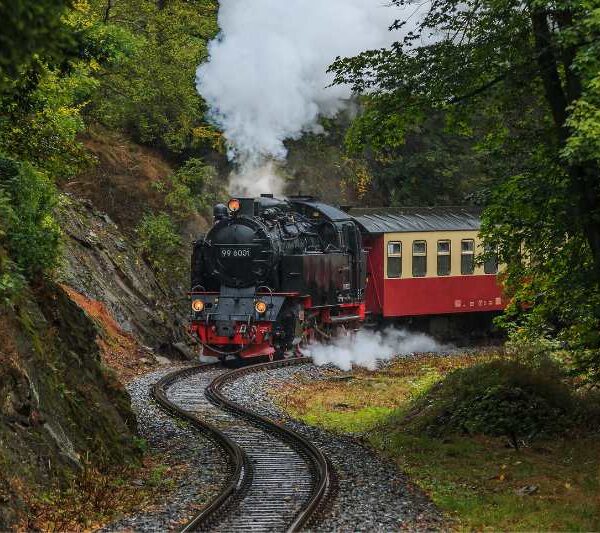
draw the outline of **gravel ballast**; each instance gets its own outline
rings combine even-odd
[[[293,420],[273,403],[268,391],[298,377],[304,381],[323,379],[323,370],[311,364],[299,366],[285,367],[264,372],[250,373],[226,387],[224,391],[229,398],[271,419],[283,421],[287,426],[308,438],[324,452],[332,463],[336,472],[338,487],[336,496],[316,529],[321,531],[387,531],[402,529],[421,530],[440,529],[444,527],[444,519],[433,503],[401,473],[393,462],[386,460],[362,445],[355,438],[340,436]],[[329,367],[328,376],[332,375]]]
[[[304,364],[247,374],[225,387],[224,392],[229,398],[273,420],[281,421],[310,440],[326,454],[336,473],[336,488],[334,497],[320,518],[318,525],[310,530],[327,531],[388,531],[401,529],[420,530],[442,530],[446,524],[442,515],[434,505],[395,465],[361,444],[357,439],[333,434],[292,419],[273,403],[268,391],[298,378],[304,382],[332,377],[331,368],[323,369],[311,364]],[[128,385],[133,407],[137,415],[140,436],[147,440],[150,451],[162,454],[166,465],[176,467],[186,466],[186,474],[179,477],[176,488],[166,497],[167,501],[156,505],[151,509],[123,518],[105,527],[102,531],[161,531],[178,529],[217,494],[225,479],[227,469],[222,454],[212,442],[186,425],[176,422],[151,400],[150,387],[162,377],[178,368],[170,366],[143,376]],[[192,409],[200,415],[203,409]]]
[[[185,467],[186,473],[177,480],[177,486],[168,496],[168,501],[157,505],[153,508],[121,519],[105,527],[102,531],[158,531],[177,530],[218,493],[225,479],[227,469],[221,452],[211,441],[188,426],[177,422],[158,407],[150,397],[150,387],[165,375],[179,367],[169,367],[142,376],[130,383],[127,388],[132,400],[132,407],[136,413],[140,437],[147,440],[149,451],[163,455],[165,464],[172,467]]]

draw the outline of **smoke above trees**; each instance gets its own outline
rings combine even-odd
[[[197,69],[197,89],[209,105],[211,121],[222,130],[227,141],[229,159],[238,164],[238,171],[231,179],[232,193],[243,193],[251,187],[252,194],[263,192],[282,192],[272,162],[284,161],[287,154],[285,139],[297,139],[304,133],[324,133],[319,121],[320,117],[332,117],[347,107],[352,93],[349,86],[330,86],[333,77],[326,70],[336,57],[353,55],[366,49],[375,49],[389,46],[399,35],[387,30],[394,20],[401,17],[401,9],[376,0],[255,0],[221,0],[219,15],[220,34],[209,46],[210,60]]]

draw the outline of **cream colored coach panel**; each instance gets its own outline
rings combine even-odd
[[[385,279],[388,279],[387,264],[387,243],[392,242],[402,242],[402,274],[400,279],[408,279],[413,278],[412,271],[412,245],[414,240],[425,240],[427,244],[427,277],[437,277],[437,244],[439,240],[451,240],[451,276],[461,276],[461,241],[465,239],[473,239],[475,243],[475,250],[476,256],[483,252],[483,247],[476,230],[468,231],[413,232],[399,233],[388,233],[384,235],[383,249]],[[484,270],[482,265],[475,265],[474,275],[484,275]]]

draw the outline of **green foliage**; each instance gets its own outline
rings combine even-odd
[[[165,203],[172,211],[176,217],[182,219],[194,213],[209,215],[211,206],[215,204],[217,199],[224,197],[226,192],[223,184],[219,183],[216,170],[199,159],[195,158],[190,158],[174,173],[162,181],[157,182],[156,187],[166,192]]]
[[[520,440],[529,440],[567,431],[573,428],[582,414],[578,403],[568,387],[562,381],[563,377],[557,366],[547,361],[539,368],[535,369],[519,362],[507,360],[498,360],[451,372],[441,383],[432,388],[409,409],[406,423],[412,431],[424,432],[440,437],[453,433],[480,434],[492,436],[507,436],[516,448]]]
[[[13,276],[19,271],[29,280],[56,266],[59,258],[60,230],[52,214],[57,201],[57,191],[55,186],[47,176],[27,163],[18,163],[9,159],[0,159],[0,214],[4,228],[0,238],[14,263],[7,263],[8,272],[13,271],[12,282],[7,277],[3,284],[6,290],[18,287],[18,279]]]
[[[171,275],[181,269],[182,259],[180,255],[181,249],[181,240],[178,234],[175,226],[170,217],[165,213],[159,214],[149,214],[145,215],[136,230],[139,237],[139,244],[142,252],[151,265],[157,272],[163,276]]]
[[[510,177],[495,191],[492,203],[484,217],[483,231],[488,242],[498,249],[508,268],[503,280],[507,294],[512,297],[505,314],[498,322],[508,331],[512,342],[520,345],[535,344],[541,339],[555,339],[548,346],[547,354],[560,352],[561,357],[573,370],[591,381],[600,381],[600,293],[594,286],[594,264],[583,232],[572,212],[568,178],[556,167],[549,177],[544,171]]]
[[[97,0],[90,3],[89,14],[98,25],[102,19],[103,31],[114,34],[118,29],[127,41],[127,51],[103,73],[99,92],[90,109],[91,116],[108,126],[123,129],[139,142],[156,144],[175,152],[180,152],[187,148],[205,144],[206,138],[197,138],[194,132],[203,126],[204,104],[195,88],[194,79],[196,67],[207,57],[207,41],[217,33],[216,16],[216,4],[213,0],[177,1],[167,2],[161,10],[155,3],[141,0],[129,1],[114,1],[110,10],[106,13],[106,2]]]
[[[583,18],[576,31],[568,32],[565,37],[566,43],[572,46],[576,46],[582,41],[587,44],[579,48],[575,58],[573,67],[582,80],[582,95],[574,102],[568,121],[570,134],[562,153],[564,160],[582,163],[592,160],[600,161],[600,42],[597,38],[600,34],[600,11],[596,2],[592,0],[583,0],[582,5],[587,12],[587,16]]]
[[[88,163],[89,159],[76,136],[85,128],[81,113],[81,108],[94,89],[96,82],[91,76],[91,68],[80,61],[71,65],[71,72],[66,76],[58,70],[45,66],[41,67],[37,87],[28,94],[20,94],[16,97],[0,100],[5,111],[0,118],[0,135],[3,151],[23,161],[29,161],[41,170],[47,171],[53,178],[68,178],[73,176]]]
[[[378,159],[397,161],[391,179],[385,179],[391,198],[403,202],[410,196],[410,176],[427,191],[436,191],[422,171],[428,167],[422,155],[432,155],[434,183],[461,174],[484,185],[472,200],[487,204],[482,232],[489,245],[500,250],[500,260],[508,265],[504,282],[512,302],[502,322],[515,336],[554,338],[570,350],[573,369],[593,381],[600,379],[600,143],[600,13],[594,0],[549,2],[544,0],[522,4],[511,1],[434,0],[412,32],[405,32],[406,21],[399,21],[393,26],[406,34],[388,50],[367,51],[353,58],[339,58],[331,67],[336,83],[350,83],[366,102],[365,110],[348,133],[348,146],[355,151],[373,152]],[[401,156],[411,132],[424,126],[424,116],[436,114],[446,120],[440,148],[419,154],[412,169]],[[453,136],[464,139],[455,157],[450,149]],[[394,0],[394,4],[406,6],[406,0]]]
[[[61,18],[70,2],[66,0],[11,0],[0,2],[0,19],[2,23],[0,38],[0,92],[13,90],[19,79],[30,68],[36,63],[37,58],[41,57],[59,59],[62,55],[63,48],[70,44],[70,36],[64,29]]]
[[[0,304],[8,304],[19,294],[23,287],[24,279],[11,259],[6,249],[6,241],[7,233],[10,222],[14,216],[8,195],[0,188]]]

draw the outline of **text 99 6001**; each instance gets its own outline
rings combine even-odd
[[[222,247],[220,250],[220,258],[247,258],[251,257],[251,249],[248,247]]]

